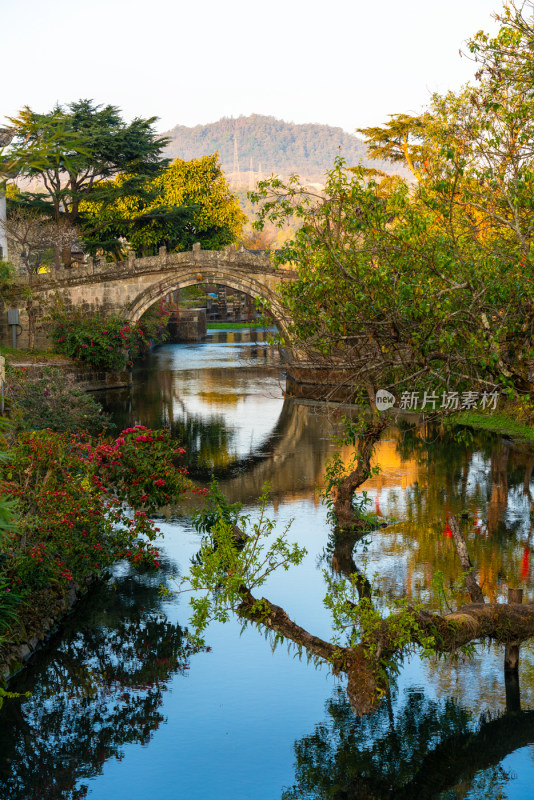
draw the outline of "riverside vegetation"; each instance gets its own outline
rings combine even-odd
[[[321,194],[300,183],[295,175],[285,182],[276,177],[260,182],[251,199],[260,205],[257,227],[300,221],[296,234],[274,255],[278,264],[290,263],[299,275],[279,289],[289,322],[281,341],[303,353],[309,363],[319,362],[355,387],[354,400],[369,402],[371,413],[346,422],[345,441],[355,446],[353,462],[347,466],[339,458],[331,463],[328,476],[329,495],[338,535],[356,538],[374,527],[356,493],[371,474],[370,457],[388,422],[375,406],[377,389],[408,395],[417,390],[428,398],[447,398],[496,394],[528,407],[534,351],[534,252],[532,248],[532,199],[534,192],[534,86],[532,79],[534,18],[525,16],[533,5],[509,3],[498,18],[502,26],[494,39],[480,31],[468,44],[469,54],[479,63],[478,83],[457,93],[435,96],[420,116],[396,115],[384,126],[364,130],[370,154],[404,166],[413,174],[413,183],[337,159]],[[203,592],[192,600],[194,625],[200,637],[208,619],[226,621],[229,612],[272,633],[275,642],[284,639],[348,676],[347,693],[353,708],[361,714],[376,710],[388,687],[388,673],[414,647],[430,654],[471,650],[473,641],[489,638],[513,648],[534,635],[534,604],[485,603],[457,519],[451,515],[447,522],[457,549],[470,602],[447,614],[434,614],[404,597],[388,605],[375,595],[357,571],[348,579],[329,581],[325,602],[333,616],[337,637],[330,643],[294,623],[282,608],[253,594],[270,570],[300,563],[302,550],[283,535],[273,539],[273,524],[263,517],[250,527],[220,502],[204,538],[201,558],[181,587]],[[515,668],[507,649],[507,667]]]
[[[134,360],[145,352],[155,341],[164,342],[168,336],[166,324],[169,313],[161,302],[157,307],[148,311],[139,322],[133,323],[116,314],[103,318],[95,316],[90,316],[74,311],[68,313],[59,306],[53,309],[51,313],[52,327],[50,333],[56,351],[90,368],[109,371],[120,371],[132,366]]]
[[[153,569],[159,566],[157,549],[151,544],[159,531],[147,514],[159,506],[177,501],[187,493],[197,492],[181,463],[184,451],[167,431],[152,431],[143,426],[134,426],[113,437],[88,435],[85,423],[96,425],[99,407],[91,398],[80,404],[79,393],[67,387],[58,388],[58,378],[53,376],[54,392],[48,392],[46,376],[30,391],[41,400],[31,406],[14,409],[15,428],[7,422],[3,427],[3,451],[0,472],[1,505],[0,526],[0,662],[8,673],[20,663],[20,647],[30,641],[35,644],[44,637],[68,607],[68,602],[119,560],[127,560],[136,568]],[[47,406],[55,407],[60,394],[71,400],[70,411],[56,416],[58,430],[37,429],[53,415],[42,410]],[[18,399],[25,396],[19,384]],[[110,423],[100,418],[100,428]]]

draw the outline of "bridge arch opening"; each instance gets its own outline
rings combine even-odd
[[[194,272],[172,276],[164,281],[160,281],[141,292],[125,310],[130,322],[137,322],[143,315],[147,311],[160,301],[175,292],[191,286],[198,286],[215,285],[225,287],[265,303],[269,314],[280,333],[285,334],[286,330],[282,308],[274,292],[267,286],[251,276],[237,278],[218,272],[198,269],[200,270]]]

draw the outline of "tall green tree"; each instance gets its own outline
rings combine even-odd
[[[427,109],[420,116],[393,115],[385,125],[360,130],[366,137],[369,154],[408,167],[417,181],[416,199],[426,204],[427,208],[450,205],[446,217],[450,238],[459,230],[470,231],[481,247],[491,248],[494,253],[515,250],[526,265],[530,265],[533,238],[534,130],[534,29],[533,4],[510,2],[496,18],[502,24],[495,38],[480,30],[468,43],[468,52],[479,65],[476,84],[465,86],[462,91],[433,96]]]
[[[534,21],[523,14],[533,5],[508,5],[500,17],[503,26],[493,40],[481,31],[468,46],[481,65],[476,85],[433,98],[421,116],[393,115],[385,125],[364,129],[370,153],[410,169],[416,181],[382,179],[361,168],[348,169],[341,159],[327,176],[324,195],[312,194],[295,179],[285,184],[276,179],[262,182],[253,199],[262,204],[260,219],[280,225],[293,214],[302,222],[298,233],[278,255],[279,262],[291,262],[299,273],[296,281],[280,289],[290,320],[290,337],[305,351],[350,371],[352,379],[366,385],[371,397],[379,387],[400,391],[417,385],[430,391],[507,388],[516,391],[528,390],[534,328],[534,145],[534,83],[531,66],[534,61]]]
[[[310,361],[323,361],[344,372],[343,378],[366,389],[371,400],[380,387],[399,393],[416,389],[437,392],[527,387],[532,349],[534,284],[518,242],[512,240],[507,231],[480,230],[482,223],[455,208],[455,183],[444,179],[414,190],[400,179],[385,192],[381,183],[359,170],[347,170],[342,159],[327,176],[324,198],[313,195],[295,181],[285,184],[275,180],[264,182],[256,196],[263,204],[261,215],[282,225],[289,216],[296,216],[303,224],[293,239],[276,254],[277,263],[290,263],[297,269],[297,280],[283,284],[279,292],[288,316],[288,344],[307,354]]]
[[[482,64],[477,84],[443,96],[434,95],[427,109],[419,116],[394,115],[385,125],[364,130],[371,153],[409,168],[416,181],[385,178],[362,168],[348,168],[341,158],[327,175],[324,194],[312,193],[295,178],[285,183],[275,178],[261,183],[252,198],[262,205],[258,220],[282,226],[292,217],[301,221],[299,232],[276,255],[277,262],[293,264],[298,279],[283,284],[279,293],[287,314],[287,345],[328,368],[341,384],[355,387],[354,394],[367,395],[373,407],[378,389],[388,389],[404,407],[425,411],[458,410],[474,392],[486,407],[493,392],[530,393],[534,334],[534,121],[530,64],[534,38],[534,25],[517,10],[504,13],[502,27],[495,40],[479,33],[470,46]],[[348,528],[354,515],[353,494],[366,470],[368,444],[379,437],[383,427],[372,422],[364,434],[357,464],[351,474],[332,477],[332,493],[337,515]]]
[[[162,155],[167,140],[158,136],[154,129],[155,118],[137,118],[128,124],[124,121],[118,108],[111,105],[97,105],[91,100],[83,99],[64,106],[57,106],[46,114],[40,114],[27,107],[23,108],[16,117],[9,118],[14,135],[11,147],[0,156],[0,172],[32,181],[35,190],[17,193],[18,202],[48,215],[58,224],[64,217],[71,223],[79,223],[80,203],[89,199],[107,207],[120,196],[145,192],[148,178],[156,176],[168,162]],[[128,176],[118,187],[111,179],[120,174]],[[69,263],[69,255],[64,253],[64,260]]]

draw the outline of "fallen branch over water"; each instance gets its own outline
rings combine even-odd
[[[273,633],[276,640],[287,639],[311,658],[327,662],[336,674],[345,673],[348,679],[347,694],[352,707],[359,716],[375,711],[388,688],[388,671],[405,656],[420,647],[425,655],[452,654],[478,640],[489,639],[507,646],[507,651],[517,650],[520,643],[534,636],[534,602],[485,603],[481,589],[476,581],[466,544],[456,519],[450,515],[448,520],[472,602],[448,614],[431,613],[415,603],[400,604],[386,617],[373,604],[369,585],[358,571],[339,581],[325,576],[330,585],[325,603],[332,611],[338,635],[347,641],[347,645],[326,641],[294,622],[283,608],[253,594],[273,571],[300,563],[305,554],[305,549],[288,543],[285,533],[273,540],[274,522],[264,516],[268,495],[265,491],[259,520],[251,525],[247,518],[238,518],[226,504],[218,514],[215,500],[203,515],[198,527],[209,534],[202,540],[201,549],[188,577],[180,584],[197,593],[190,601],[194,612],[190,622],[198,638],[211,620],[226,621],[231,613]],[[518,661],[508,657],[508,669],[515,669]],[[520,592],[512,591],[509,600],[520,599]],[[343,563],[348,566],[347,552],[343,551]],[[357,538],[357,532],[353,531],[348,540]]]
[[[342,647],[317,637],[291,620],[285,611],[265,598],[257,599],[244,586],[237,612],[240,617],[264,627],[289,640],[313,657],[328,662],[336,673],[342,672],[348,675],[347,693],[351,704],[357,714],[362,715],[375,711],[388,687],[387,667],[411,645],[428,648],[430,643],[435,654],[452,654],[474,641],[489,639],[504,645],[518,644],[534,636],[534,603],[485,603],[481,589],[476,581],[465,541],[455,517],[451,515],[448,519],[471,598],[478,600],[444,616],[408,606],[402,611],[383,619],[356,646]],[[409,641],[399,641],[399,630],[409,629]],[[359,606],[350,603],[354,613],[354,623],[358,622]]]
[[[375,710],[387,688],[387,676],[383,668],[398,653],[397,634],[400,622],[406,623],[408,615],[412,632],[411,644],[428,646],[428,637],[433,638],[433,649],[436,654],[454,653],[461,647],[476,640],[490,639],[501,644],[522,642],[534,636],[534,602],[522,604],[469,604],[454,612],[444,615],[422,612],[408,608],[402,612],[382,620],[380,627],[374,634],[372,648],[365,644],[349,647],[337,646],[314,635],[291,620],[284,609],[263,598],[259,600],[249,592],[245,592],[237,611],[242,618],[265,627],[291,641],[312,656],[328,662],[336,673],[343,672],[348,676],[347,694],[356,714],[362,715]]]

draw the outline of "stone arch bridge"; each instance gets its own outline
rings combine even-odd
[[[31,282],[32,302],[20,301],[20,322],[18,347],[40,347],[48,345],[45,318],[49,309],[59,300],[68,308],[106,317],[116,312],[134,323],[153,305],[172,291],[196,284],[207,283],[221,284],[267,302],[277,325],[284,331],[284,316],[276,294],[276,288],[282,281],[291,280],[296,273],[286,268],[275,269],[269,256],[240,248],[236,250],[228,247],[221,251],[205,251],[196,243],[191,251],[169,254],[163,246],[157,256],[136,259],[132,253],[127,261],[95,264],[91,258],[84,266],[33,276]],[[6,344],[11,343],[7,323],[7,314],[3,313],[1,337]],[[20,285],[29,285],[29,278],[20,278]]]

